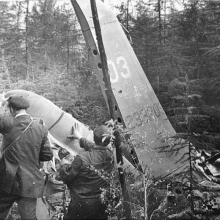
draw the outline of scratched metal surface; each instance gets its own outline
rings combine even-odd
[[[143,168],[147,167],[151,169],[154,176],[158,176],[166,174],[172,171],[178,166],[176,163],[183,154],[184,152],[180,150],[179,154],[172,155],[168,152],[164,153],[159,153],[157,147],[163,146],[165,143],[161,140],[165,137],[169,137],[175,134],[175,132],[159,102],[136,56],[122,28],[115,15],[109,7],[100,1],[96,1],[99,19],[101,27],[102,36],[108,63],[112,88],[127,128],[131,131],[134,136],[141,140],[145,147],[141,146],[136,148],[138,156]],[[95,43],[96,40],[94,26],[92,17],[90,1],[86,0],[72,0],[73,7],[78,17],[82,30],[85,31],[85,21],[89,26]],[[93,48],[89,43],[89,39],[86,40],[89,48]]]

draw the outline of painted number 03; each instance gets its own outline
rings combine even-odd
[[[130,77],[130,70],[127,63],[126,59],[122,56],[118,57],[117,56],[116,63],[117,61],[117,66],[121,69],[123,70],[120,73],[120,74],[123,78],[127,78]],[[108,65],[112,67],[112,70],[110,75],[110,79],[111,83],[115,83],[118,82],[119,78],[119,75],[118,70],[114,62],[110,60],[108,60]]]

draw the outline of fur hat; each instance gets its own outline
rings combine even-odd
[[[30,104],[28,100],[22,96],[16,95],[9,97],[8,101],[9,105],[9,106],[20,109],[27,109],[29,106],[30,108]]]

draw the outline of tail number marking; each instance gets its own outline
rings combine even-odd
[[[117,62],[117,66],[121,69],[124,70],[120,72],[120,75],[124,78],[129,78],[131,74],[130,75],[130,70],[127,63],[126,59],[122,56],[118,56],[116,62]],[[112,71],[110,71],[110,79],[111,83],[115,83],[119,81],[119,74],[117,68],[115,64],[112,60],[108,60],[108,65],[112,67]]]

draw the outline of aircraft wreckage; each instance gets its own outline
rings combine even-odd
[[[142,143],[141,147],[135,148],[136,154],[143,170],[147,170],[153,178],[162,177],[179,172],[188,164],[179,162],[187,150],[181,149],[175,153],[160,149],[167,146],[172,146],[176,140],[173,138],[176,133],[168,119],[151,86],[125,34],[123,29],[116,16],[108,6],[101,1],[97,1],[97,7],[104,47],[106,54],[112,89],[119,108],[114,111],[120,111],[122,117],[125,125],[134,138],[139,139]],[[93,141],[93,131],[66,112],[61,109],[49,100],[30,91],[20,90],[10,90],[1,97],[2,101],[15,94],[19,94],[27,98],[30,102],[30,106],[26,111],[33,117],[42,118],[49,130],[49,135],[51,142],[68,150],[71,154],[75,155],[83,151],[76,140],[67,138],[72,132],[72,127],[75,122],[79,123],[80,127],[83,132],[83,136],[92,141]],[[91,8],[90,1],[86,0],[71,0],[74,9],[81,27],[88,49],[89,54],[99,82],[103,95],[106,101],[105,90],[103,80],[103,74],[101,66],[101,60],[97,44]],[[125,157],[124,161],[129,171],[136,174],[136,170],[130,162]],[[200,159],[197,164],[201,172],[212,181],[210,174],[204,171],[203,167],[199,165],[201,161]],[[216,166],[212,164],[208,167],[213,170]],[[215,175],[219,175],[215,168]]]

